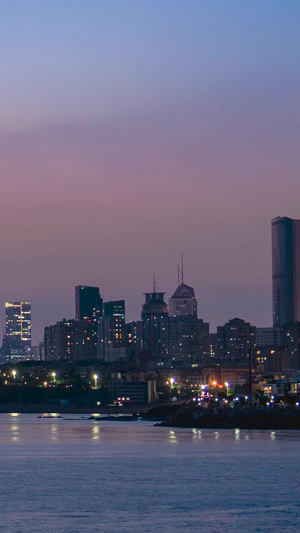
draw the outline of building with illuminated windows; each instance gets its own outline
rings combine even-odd
[[[5,302],[5,334],[3,339],[2,354],[7,361],[21,361],[30,358],[31,354],[31,302]]]
[[[168,323],[169,347],[169,357],[171,361],[183,362],[202,361],[210,356],[209,325],[202,320],[197,318],[197,301],[193,288],[185,284],[178,279],[179,284],[169,301],[169,319]]]
[[[125,330],[125,300],[119,300],[117,301],[104,302],[103,334],[104,342],[105,360],[113,362],[113,361],[117,361],[126,357],[128,353],[128,348]]]
[[[164,292],[156,292],[155,290],[151,293],[145,293],[145,302],[143,305],[141,314],[142,324],[142,348],[144,352],[149,352],[155,359],[163,358],[167,358],[168,354],[168,307],[164,300]]]
[[[93,343],[97,348],[96,358],[100,359],[104,359],[103,330],[103,300],[101,297],[99,287],[79,285],[75,287],[75,320],[82,322],[89,322],[89,324],[82,324],[82,330],[86,329],[92,337]]]
[[[94,331],[93,324],[90,320],[68,320],[64,319],[54,325],[45,327],[44,333],[45,361],[58,360],[68,360],[72,361],[83,360],[93,360],[97,359],[97,337],[93,336]]]
[[[217,326],[217,358],[221,360],[234,360],[238,362],[247,361],[249,354],[249,350],[255,348],[256,334],[256,327],[247,322],[238,318],[230,319],[224,326]]]

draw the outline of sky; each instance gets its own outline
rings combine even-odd
[[[32,301],[33,340],[36,345],[43,337],[43,327],[74,316],[74,286],[80,284],[98,286],[105,301],[124,298],[126,302],[126,321],[139,319],[144,292],[151,291],[154,272],[157,290],[166,292],[167,301],[177,287],[177,266],[184,252],[184,281],[195,288],[199,316],[210,323],[211,332],[236,315],[258,326],[271,326],[271,219],[276,216],[300,217],[300,45],[299,30],[300,2],[291,0],[134,0],[52,0],[48,3],[37,0],[1,0],[0,37],[1,80],[0,85],[0,218],[1,228],[0,325],[3,330],[5,301]]]

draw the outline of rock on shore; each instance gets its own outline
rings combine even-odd
[[[226,407],[220,408],[212,406],[206,408],[201,406],[189,405],[172,406],[168,409],[164,408],[161,412],[158,407],[143,416],[157,420],[163,420],[157,425],[172,427],[188,427],[199,428],[232,429],[236,428],[245,429],[300,429],[300,407],[287,406],[287,407],[274,406],[266,407],[238,407],[232,408]]]

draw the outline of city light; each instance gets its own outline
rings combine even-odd
[[[175,382],[175,379],[173,378],[169,378],[170,388],[170,394],[172,394],[172,389]]]
[[[98,383],[98,375],[96,374],[95,373],[93,377],[94,381],[94,387],[96,390]]]
[[[17,374],[16,370],[12,370],[12,374],[15,380],[16,377],[16,373]]]

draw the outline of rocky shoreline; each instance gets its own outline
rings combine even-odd
[[[285,406],[283,407],[275,405],[266,407],[246,407],[238,406],[233,408],[225,407],[220,408],[213,406],[206,407],[188,404],[187,405],[165,406],[158,407],[151,409],[148,413],[142,414],[143,418],[151,419],[157,421],[157,426],[196,428],[221,429],[269,429],[273,430],[286,429],[291,429],[300,430],[300,407],[294,406]]]

